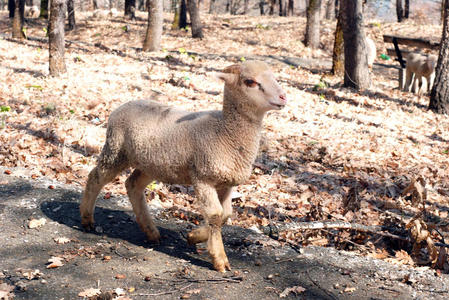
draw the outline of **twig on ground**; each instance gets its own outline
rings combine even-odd
[[[157,293],[139,294],[137,295],[142,296],[159,296],[163,295],[172,294],[178,292],[179,292],[188,288],[194,284],[192,283],[189,284],[181,288],[167,291],[165,291]]]
[[[406,237],[399,236],[388,232],[383,231],[385,227],[377,225],[365,225],[354,223],[347,222],[343,221],[332,221],[328,222],[316,221],[311,222],[297,222],[277,225],[279,231],[290,230],[294,231],[303,230],[310,230],[333,229],[345,229],[354,230],[358,231],[371,233],[405,241],[409,241],[410,240]]]

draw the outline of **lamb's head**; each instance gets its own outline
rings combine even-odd
[[[267,111],[275,109],[279,110],[285,106],[287,102],[286,95],[276,80],[272,72],[266,63],[259,61],[247,61],[242,63],[229,66],[220,73],[217,76],[225,82],[225,101],[233,101],[235,105],[242,107],[249,107],[256,110],[256,113],[264,113]]]
[[[434,55],[430,55],[426,60],[427,68],[429,71],[429,73],[431,73],[435,71],[435,68],[437,63],[438,57]]]

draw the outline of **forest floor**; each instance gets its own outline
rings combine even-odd
[[[66,191],[55,183],[47,184],[51,189],[24,193],[23,208],[12,202],[17,175],[28,179],[25,185],[50,179],[76,190],[81,189],[104,141],[107,118],[113,109],[130,100],[151,98],[190,110],[220,109],[223,86],[210,74],[240,60],[254,58],[267,60],[288,96],[287,108],[267,114],[261,151],[250,179],[239,187],[234,204],[234,215],[225,235],[226,249],[231,252],[231,263],[243,270],[250,265],[238,262],[243,253],[232,237],[245,228],[266,233],[271,239],[255,244],[278,249],[315,249],[316,257],[345,255],[375,262],[370,269],[380,264],[434,275],[424,281],[434,284],[442,280],[442,288],[434,288],[433,298],[447,290],[449,269],[445,240],[449,233],[449,168],[449,119],[427,110],[428,96],[419,96],[398,90],[396,62],[377,59],[372,74],[373,86],[361,93],[342,87],[342,78],[329,74],[335,22],[322,21],[321,49],[311,51],[301,43],[305,27],[305,18],[218,16],[204,15],[204,40],[193,40],[189,32],[170,29],[171,15],[165,15],[163,50],[156,53],[145,53],[140,50],[146,27],[146,15],[140,12],[136,21],[126,21],[119,15],[106,20],[94,20],[90,13],[77,14],[78,28],[66,34],[66,52],[67,74],[59,78],[48,77],[48,56],[45,23],[37,19],[28,20],[26,27],[27,41],[10,40],[9,20],[5,12],[0,12],[0,105],[9,111],[1,111],[0,158],[3,176],[0,212],[9,229],[2,238],[8,239],[8,247],[3,249],[2,257],[8,257],[2,280],[15,285],[13,268],[37,268],[41,263],[33,255],[23,267],[11,251],[50,251],[62,257],[65,263],[77,266],[63,250],[48,250],[61,231],[78,244],[61,245],[71,254],[99,257],[104,252],[80,251],[98,245],[123,243],[142,252],[119,259],[135,259],[136,268],[145,264],[138,263],[151,248],[133,236],[144,239],[127,215],[115,211],[126,204],[111,206],[125,196],[124,182],[129,170],[105,188],[99,212],[107,217],[96,219],[107,236],[82,234],[75,228],[79,192],[72,193],[69,200],[59,195],[41,199],[38,193]],[[200,222],[191,188],[154,182],[148,188],[148,204],[159,213],[159,224],[170,237],[174,229],[181,231]],[[440,40],[442,26],[414,23],[383,23],[367,20],[366,32],[376,41],[378,53],[386,53],[381,34],[396,34]],[[277,296],[286,288],[297,285],[306,289],[306,298],[313,298],[315,292],[324,297],[345,298],[333,287],[324,287],[309,274],[309,283],[282,280],[272,291]],[[408,275],[394,282],[383,277],[378,280],[412,288],[409,293],[432,293],[432,289],[420,290],[417,286],[424,284],[419,276],[411,280]],[[380,294],[371,294],[359,287],[360,294],[342,291],[348,297],[393,299],[408,292],[388,293],[388,287]],[[178,253],[179,265],[205,270],[210,268],[198,260]],[[305,222],[323,227],[323,221],[334,221],[333,225],[344,227],[349,223],[361,225],[353,230],[339,228],[303,229]],[[37,213],[49,222],[36,232],[27,228],[29,220],[39,220]],[[125,224],[118,232],[106,228],[116,213]],[[29,233],[35,238],[19,238],[30,242],[30,248],[14,244],[12,236]],[[193,283],[181,278],[174,289],[180,294],[180,285]],[[267,292],[261,281],[262,271],[253,283]],[[217,294],[204,294],[192,292],[190,296],[207,298]],[[121,273],[122,262],[115,265],[111,274]],[[45,203],[61,213],[46,213]],[[170,251],[154,248],[156,253],[170,255]],[[263,259],[276,256],[262,250]],[[40,200],[29,208],[25,204],[33,199]],[[274,266],[260,263],[267,273]],[[62,297],[74,298],[72,293],[61,292]],[[112,282],[104,282],[106,288],[113,287]],[[283,230],[289,224],[294,230]],[[18,209],[17,215],[8,208]],[[349,251],[336,253],[333,249]]]

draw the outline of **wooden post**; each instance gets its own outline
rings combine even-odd
[[[405,86],[406,74],[406,68],[400,68],[398,69],[399,77],[398,75],[399,81],[399,90],[404,90]]]

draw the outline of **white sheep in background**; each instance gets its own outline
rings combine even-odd
[[[366,38],[366,42],[367,60],[369,68],[372,68],[373,66],[374,61],[376,57],[376,47],[375,43],[371,38],[367,37]]]
[[[423,76],[426,80],[427,90],[428,93],[432,87],[435,75],[435,69],[437,61],[437,57],[434,55],[425,56],[419,53],[408,53],[406,60],[406,81],[404,89],[406,91],[410,91],[410,90],[414,93],[422,94],[424,89],[423,88]]]
[[[25,17],[32,18],[38,18],[40,14],[40,11],[38,7],[39,6],[26,6],[25,9]]]
[[[127,192],[139,225],[150,241],[158,241],[160,236],[147,207],[144,191],[147,185],[154,180],[175,184],[193,184],[205,221],[204,225],[191,231],[188,235],[189,245],[207,241],[207,247],[215,269],[223,273],[231,268],[224,250],[221,233],[221,227],[232,214],[231,192],[233,187],[242,183],[249,177],[258,151],[263,119],[267,110],[280,109],[286,105],[286,96],[266,64],[258,61],[248,61],[243,63],[227,67],[217,76],[225,82],[223,105],[222,111],[188,112],[150,101],[132,101],[124,104],[111,113],[108,123],[106,141],[99,159],[98,165],[90,172],[80,207],[82,225],[87,228],[92,228],[94,223],[93,217],[96,198],[104,185],[114,179],[118,173],[129,167],[136,169],[126,181]]]

